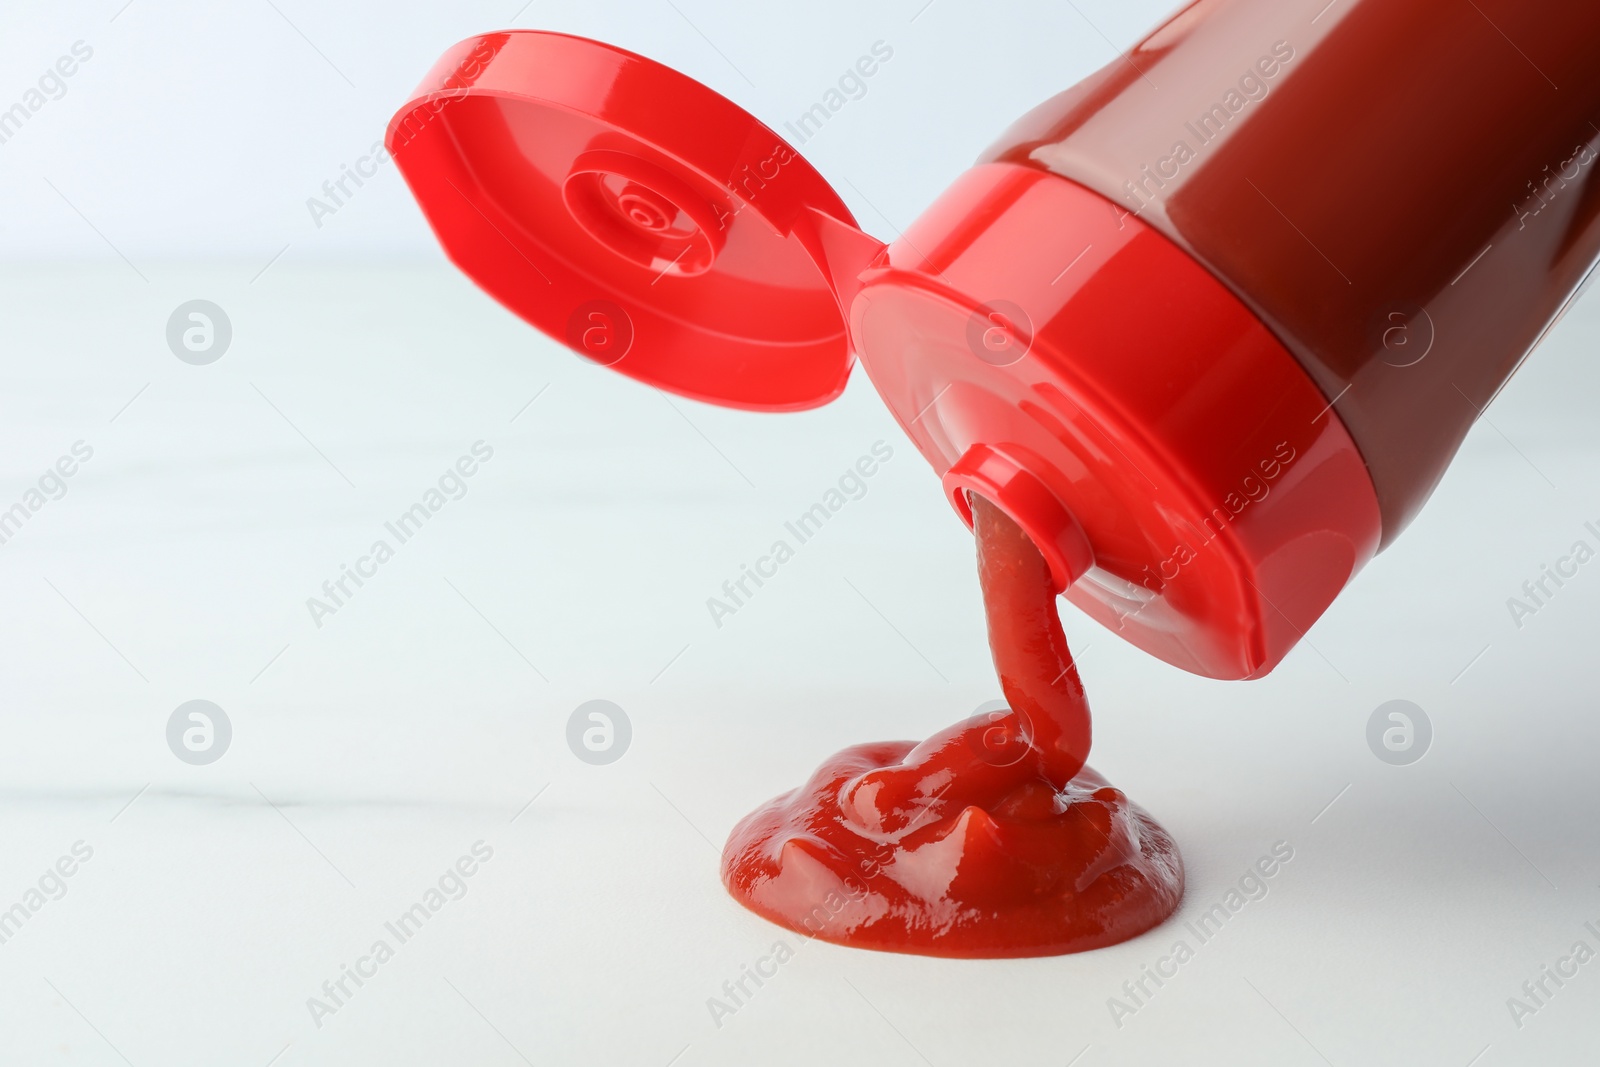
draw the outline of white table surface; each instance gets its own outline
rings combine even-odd
[[[719,887],[716,848],[739,817],[851,742],[925,735],[999,694],[988,663],[968,536],[861,374],[834,405],[809,414],[757,417],[673,400],[575,359],[512,317],[445,266],[322,268],[288,258],[252,281],[260,263],[170,266],[15,269],[0,278],[0,508],[81,439],[95,455],[0,551],[0,910],[81,840],[94,854],[0,949],[0,1061],[19,1064],[849,1064],[1545,1064],[1594,1061],[1600,961],[1589,963],[1519,1029],[1505,1002],[1600,922],[1597,798],[1600,562],[1588,566],[1518,630],[1505,601],[1600,518],[1599,297],[1579,303],[1481,422],[1422,518],[1365,572],[1274,675],[1252,684],[1206,682],[1148,660],[1066,609],[1065,621],[1098,713],[1094,763],[1174,832],[1187,861],[1189,892],[1177,919],[1143,938],[1091,954],[1025,961],[941,961],[806,944],[739,909]],[[896,456],[744,609],[715,628],[704,603],[880,438]],[[304,603],[479,439],[495,458],[319,630]],[[1134,1015],[1115,1023],[1107,1004],[1280,839],[1295,858]],[[494,858],[320,1028],[306,1005],[480,839]],[[1437,731],[1431,752],[1408,768],[1381,764],[1364,741],[1368,714],[1393,697],[1420,703]],[[166,315],[194,296],[226,308],[235,338],[220,362],[190,367],[166,350]],[[566,749],[567,715],[596,697],[626,708],[635,737],[619,763],[588,767]],[[172,710],[189,699],[215,700],[232,719],[231,749],[208,767],[180,763],[163,737]],[[718,1026],[706,1002],[781,939],[799,950],[757,994]]]

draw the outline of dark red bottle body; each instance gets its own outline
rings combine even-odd
[[[1190,253],[1260,317],[1316,381],[1361,451],[1377,493],[1385,545],[1410,521],[1436,485],[1474,420],[1579,290],[1600,251],[1600,4],[1472,0],[1199,0],[1179,12],[1123,57],[1021,119],[985,158],[1047,170],[1098,192]]]

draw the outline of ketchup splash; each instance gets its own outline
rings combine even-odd
[[[1169,834],[1085,764],[1092,734],[1088,705],[1056,612],[1054,588],[1046,562],[1021,529],[989,501],[973,496],[973,515],[991,650],[1009,710],[969,718],[923,741],[855,745],[829,758],[801,788],[770,801],[736,825],[724,849],[721,875],[730,893],[751,911],[802,934],[857,947],[938,956],[980,958],[1054,955],[1102,947],[1134,937],[1167,919],[1183,895],[1182,861]]]

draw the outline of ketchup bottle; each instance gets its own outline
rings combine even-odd
[[[387,144],[449,257],[501,303],[580,354],[647,383],[695,399],[752,410],[809,409],[838,396],[857,355],[902,427],[938,473],[955,511],[970,524],[969,492],[993,500],[1043,551],[1058,590],[1089,615],[1162,660],[1211,678],[1259,678],[1283,658],[1371,556],[1395,537],[1428,498],[1476,417],[1583,287],[1600,252],[1600,5],[1577,0],[1539,5],[1493,0],[1197,0],[1102,70],[1023,117],[891,245],[863,233],[836,192],[786,141],[727,99],[653,60],[582,38],[526,30],[486,34],[451,48],[389,124]]]

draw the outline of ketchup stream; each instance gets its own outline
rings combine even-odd
[[[985,499],[972,497],[973,517],[992,656],[1010,710],[973,716],[921,742],[883,742],[852,746],[827,759],[803,786],[764,805],[736,825],[724,849],[721,874],[730,893],[751,911],[805,935],[857,947],[949,957],[1014,957],[1062,954],[1115,944],[1155,927],[1174,911],[1183,893],[1182,861],[1169,834],[1085,764],[1092,739],[1089,707],[1056,612],[1054,588],[1046,562],[1019,527]]]

